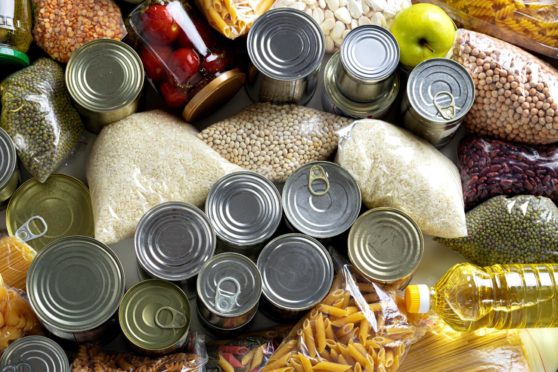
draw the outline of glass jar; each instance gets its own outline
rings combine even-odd
[[[0,0],[0,64],[8,64],[24,66],[29,66],[29,59],[26,54],[32,41],[32,22],[31,5],[30,0]]]

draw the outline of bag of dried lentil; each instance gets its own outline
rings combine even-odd
[[[506,140],[531,144],[546,144],[558,142],[558,71],[546,63],[523,50],[508,43],[483,34],[459,28],[453,53],[453,59],[462,64],[474,78],[476,93],[475,103],[465,119],[465,125],[468,130],[477,134],[495,137]]]

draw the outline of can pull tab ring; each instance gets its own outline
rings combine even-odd
[[[215,304],[217,310],[221,312],[227,313],[233,310],[235,307],[240,306],[238,303],[238,298],[241,292],[241,288],[240,284],[236,278],[232,277],[224,277],[219,280],[216,287]],[[226,290],[221,287],[224,282],[232,282],[235,288],[234,292]]]
[[[434,96],[433,103],[437,110],[440,115],[446,120],[451,120],[455,118],[456,114],[456,110],[455,99],[452,93],[448,91],[440,91]],[[449,97],[450,101],[449,105],[441,106],[437,99],[442,97]]]
[[[184,328],[187,324],[187,319],[184,313],[169,306],[163,306],[158,309],[155,315],[155,322],[157,326],[163,329],[177,329]],[[172,317],[171,317],[170,321],[164,323],[160,318],[160,316],[163,311],[167,311],[171,313]]]
[[[1,372],[33,372],[32,369],[31,365],[27,362],[23,361],[12,364],[7,365],[1,369]]]
[[[16,237],[24,242],[27,242],[41,237],[45,235],[48,230],[48,226],[45,220],[40,216],[33,216],[17,229],[15,233]],[[43,229],[35,233],[31,231],[31,225],[34,221],[38,221],[40,224],[39,229]]]
[[[310,193],[315,196],[323,196],[329,192],[330,186],[329,180],[326,172],[321,165],[313,165],[310,169],[308,187]],[[323,190],[317,189],[316,190],[316,186],[323,182],[325,186]]]

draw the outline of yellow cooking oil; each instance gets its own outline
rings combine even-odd
[[[524,328],[543,328],[558,327],[558,264],[516,264],[481,267],[468,263],[462,263],[453,265],[434,287],[419,285],[408,286],[405,293],[405,300],[408,313],[425,313],[432,310],[456,331],[470,331],[482,328],[507,329]]]

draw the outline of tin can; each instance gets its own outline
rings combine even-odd
[[[382,27],[373,25],[365,25],[353,29],[346,37],[341,45],[339,62],[336,64],[335,75],[336,84],[340,92],[349,99],[355,102],[368,103],[373,102],[385,96],[386,92],[391,91],[395,78],[400,56],[399,46],[394,36],[387,30]]]
[[[133,48],[120,41],[105,39],[88,42],[73,53],[67,65],[65,75],[67,88],[73,100],[78,111],[84,119],[86,127],[90,132],[99,133],[104,126],[122,119],[136,112],[143,87],[144,79],[144,69],[140,58]]]
[[[348,230],[357,218],[360,212],[362,202],[360,189],[356,181],[348,171],[336,164],[324,161],[320,161],[307,164],[297,169],[287,180],[284,187],[282,197],[283,210],[290,226],[295,230],[315,238],[326,239],[339,235]]]
[[[183,282],[197,275],[201,267],[214,253],[216,246],[216,236],[209,220],[205,213],[193,205],[181,202],[166,202],[158,205],[151,209],[140,219],[135,233],[134,242],[136,257],[141,268],[154,278],[177,282]]]
[[[205,210],[220,241],[224,245],[226,250],[231,250],[255,258],[263,246],[274,234],[281,222],[282,215],[281,198],[279,193],[274,184],[259,174],[249,171],[241,171],[224,176],[215,183],[209,192],[205,206]]]
[[[423,62],[414,68],[409,77],[405,96],[403,100],[401,109],[404,120],[404,126],[411,131],[424,138],[437,147],[442,147],[451,141],[475,101],[475,89],[473,79],[464,67],[451,59],[435,58]]]
[[[114,318],[125,289],[124,270],[118,258],[106,245],[90,237],[73,236],[60,239],[50,244],[36,256],[27,274],[26,285],[31,306],[44,327],[57,337],[77,342],[86,342],[95,340],[113,324]]]
[[[303,105],[309,102],[317,89],[319,71],[325,52],[325,38],[318,23],[312,17],[301,11],[287,8],[269,10],[256,20],[249,32],[247,42],[247,47],[252,66],[249,72],[246,87],[248,95],[254,102],[294,103]]]
[[[386,87],[384,94],[372,102],[357,102],[344,95],[339,89],[337,82],[336,72],[340,63],[340,56],[339,52],[331,57],[324,70],[324,88],[322,92],[322,106],[325,111],[336,114],[357,119],[368,118],[380,118],[386,115],[397,98],[400,88],[399,74],[395,71],[390,87]]]
[[[5,372],[70,372],[70,364],[67,356],[62,347],[52,340],[43,336],[28,336],[19,339],[10,344],[4,351],[0,360],[0,371]]]
[[[332,259],[323,245],[311,237],[301,234],[286,234],[276,238],[266,245],[258,257],[257,266],[261,273],[263,286],[263,297],[272,315],[287,319],[292,319],[319,303],[327,294],[333,282],[334,271]]]
[[[229,331],[234,332],[246,327],[255,316],[262,291],[262,282],[260,273],[256,265],[247,257],[237,253],[227,252],[215,256],[203,265],[197,280],[198,314],[203,323],[211,329],[220,333]]]
[[[6,207],[8,201],[18,187],[20,176],[17,164],[17,155],[15,147],[10,136],[4,130],[0,128],[0,208]]]
[[[423,236],[417,224],[406,214],[398,209],[390,208],[375,208],[361,215],[350,230],[348,241],[348,250],[349,260],[357,271],[370,280],[393,289],[403,289],[410,281],[422,258],[424,247]]]
[[[143,352],[154,354],[163,354],[171,352],[181,347],[186,343],[191,319],[191,313],[189,301],[183,290],[174,284],[158,279],[150,279],[138,283],[128,290],[122,299],[119,310],[119,320],[120,326],[126,338],[133,347]]]

